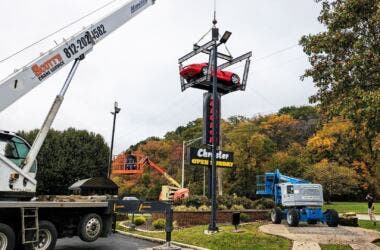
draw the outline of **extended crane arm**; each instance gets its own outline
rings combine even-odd
[[[176,186],[176,187],[181,188],[181,185],[174,179],[168,174],[159,166],[148,158],[145,158],[143,162],[147,164],[161,174],[167,179],[170,184]]]
[[[31,63],[21,69],[0,82],[0,112],[9,106],[65,66],[74,61],[72,68],[61,91],[57,96],[34,142],[25,159],[18,167],[11,161],[0,159],[4,164],[4,170],[1,171],[0,191],[20,192],[35,193],[37,183],[35,179],[37,168],[32,171],[33,166],[37,156],[64,98],[67,89],[80,62],[93,48],[95,44],[103,39],[119,27],[141,12],[149,6],[154,4],[155,0],[132,0],[99,21],[89,26],[54,48],[47,53],[42,55]]]
[[[64,41],[48,52],[42,55],[29,64],[14,73],[5,79],[0,81],[0,112],[5,109],[24,95],[80,56],[88,54],[92,49],[95,44],[102,40],[115,30],[148,7],[154,4],[155,0],[132,0],[127,3],[112,13],[93,24],[85,28],[80,32],[74,35],[69,39]]]

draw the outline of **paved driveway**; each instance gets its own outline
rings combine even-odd
[[[345,227],[347,226],[329,227],[322,224],[313,225],[301,224],[297,227],[292,227],[282,224],[269,224],[258,227],[260,230],[266,233],[285,237],[294,241],[309,242],[314,242],[322,244],[349,244],[354,249],[380,249],[370,242],[380,238],[380,232],[365,229],[357,227]],[[299,248],[303,250],[308,248]]]
[[[59,239],[56,246],[56,250],[131,250],[150,249],[155,246],[159,245],[158,243],[154,243],[118,234],[114,234],[106,238],[101,238],[94,242],[88,243],[81,241],[78,237],[70,238]]]

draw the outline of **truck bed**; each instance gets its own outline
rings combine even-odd
[[[109,206],[109,202],[90,202],[66,201],[62,202],[52,201],[10,201],[12,202],[4,201],[0,201],[0,208],[20,208],[24,207],[45,208],[75,208],[94,207],[105,208]]]

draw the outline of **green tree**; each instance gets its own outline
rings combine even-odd
[[[373,148],[375,137],[380,131],[380,118],[379,114],[380,106],[380,10],[380,0],[315,0],[322,3],[322,9],[318,20],[326,27],[326,31],[313,35],[305,36],[299,41],[308,57],[312,67],[306,71],[302,78],[311,77],[318,89],[317,93],[309,98],[311,102],[319,104],[320,110],[328,118],[340,115],[351,120],[357,131],[363,131],[366,141],[366,147],[370,157],[369,163],[373,168],[379,154]]]
[[[318,113],[317,108],[316,108],[312,106],[302,106],[298,107],[294,106],[287,106],[289,107],[284,107],[279,110],[278,113],[280,115],[285,115],[283,114],[291,115],[294,119],[307,120],[313,119],[317,119],[319,118],[319,114]]]
[[[105,176],[107,172],[109,152],[109,148],[101,135],[82,130],[78,130],[71,128],[63,131],[50,130],[46,139],[37,158],[38,163],[37,182],[38,180],[37,194],[68,194],[68,187],[78,180],[92,177]],[[29,132],[20,131],[20,135],[30,143],[32,143],[39,130],[34,130]]]

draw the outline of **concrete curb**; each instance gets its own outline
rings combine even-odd
[[[144,236],[127,232],[116,230],[116,232],[120,234],[129,236],[134,237],[140,239],[146,240],[157,243],[162,244],[166,243],[166,241],[158,238],[148,237],[150,236]],[[182,243],[173,241],[171,243],[178,246],[185,248],[187,248],[197,250],[211,250],[209,249],[200,247]],[[122,226],[123,228],[127,228],[123,225],[119,225]]]

